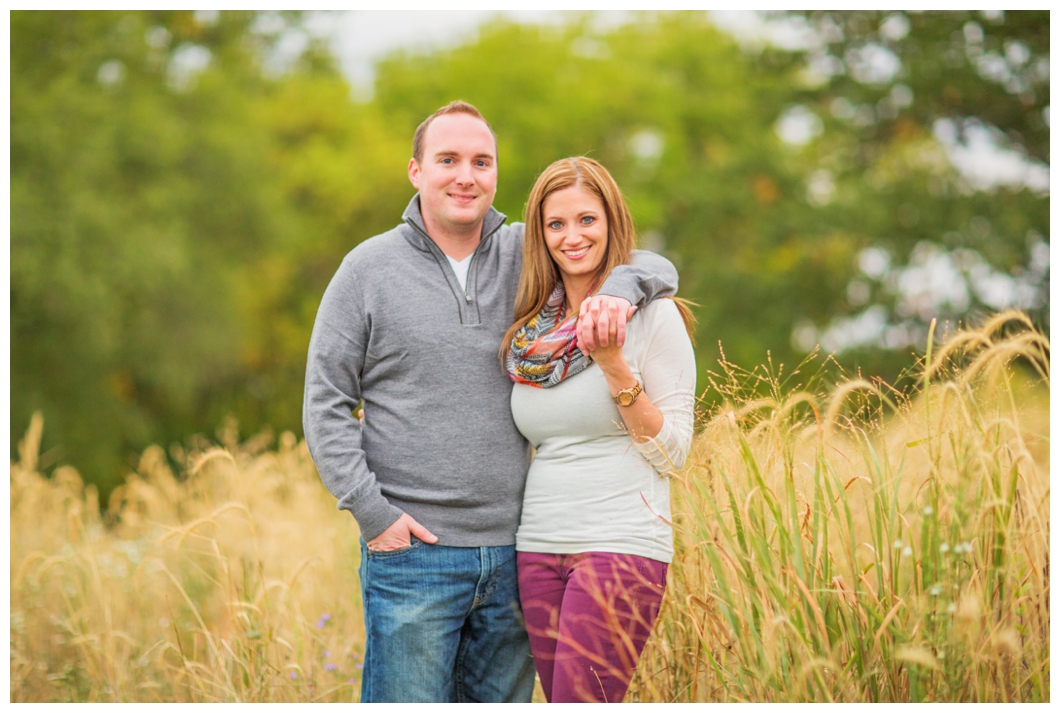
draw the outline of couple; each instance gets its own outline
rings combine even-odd
[[[634,231],[624,200],[606,169],[588,158],[563,159],[546,169],[532,189],[524,224],[509,225],[492,206],[498,176],[496,135],[481,114],[468,103],[453,102],[426,119],[415,132],[408,176],[417,191],[397,228],[363,242],[347,255],[321,301],[309,347],[303,421],[309,449],[327,488],[356,519],[362,536],[360,572],[367,638],[361,701],[530,701],[536,667],[548,701],[621,701],[660,605],[672,551],[666,471],[681,465],[691,443],[695,367],[684,305],[663,297],[676,291],[676,273],[668,260],[633,249]],[[646,303],[627,327],[633,305]],[[364,422],[354,415],[363,400]]]

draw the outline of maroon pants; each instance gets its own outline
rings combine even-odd
[[[519,552],[517,558],[520,598],[536,668],[547,700],[551,702],[621,702],[632,678],[636,665],[658,613],[665,588],[667,564],[635,555],[595,552],[565,555]]]

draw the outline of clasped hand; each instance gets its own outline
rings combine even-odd
[[[608,295],[596,295],[587,298],[581,303],[576,331],[579,348],[605,369],[614,358],[621,358],[621,348],[625,343],[627,321],[638,308],[624,298]]]

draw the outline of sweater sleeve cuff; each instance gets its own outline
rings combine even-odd
[[[632,304],[638,304],[646,298],[636,275],[627,273],[623,274],[619,271],[613,271],[597,291],[601,294],[624,298]]]
[[[352,493],[339,500],[338,508],[350,511],[357,522],[362,538],[367,542],[375,538],[396,521],[404,512],[398,508],[393,506],[381,494],[371,498],[357,497]]]
[[[678,278],[676,270],[671,262],[662,256],[647,251],[635,250],[630,254],[630,263],[615,267],[598,290],[599,294],[624,298],[634,305],[646,304],[658,298],[677,294]]]

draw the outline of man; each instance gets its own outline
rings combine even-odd
[[[455,101],[429,117],[416,131],[408,175],[417,192],[403,215],[404,223],[357,246],[347,255],[322,298],[309,349],[303,419],[307,442],[324,484],[356,518],[362,536],[360,572],[366,631],[362,702],[429,701],[530,701],[535,671],[518,607],[514,544],[528,462],[528,445],[514,425],[509,408],[511,385],[498,360],[499,341],[511,323],[522,258],[523,225],[504,226],[505,217],[492,208],[497,179],[497,147],[492,128],[472,105]],[[649,253],[639,253],[635,265],[616,269],[583,311],[578,333],[582,343],[624,338],[625,320],[633,302],[676,292],[677,275],[669,261]],[[353,415],[363,398],[364,422]]]

